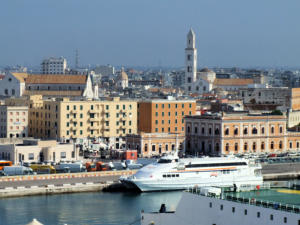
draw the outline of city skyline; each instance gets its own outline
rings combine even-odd
[[[218,1],[191,1],[185,2],[168,0],[163,2],[129,1],[111,1],[107,2],[89,1],[89,3],[75,0],[70,5],[70,1],[42,1],[31,0],[26,2],[18,1],[12,1],[1,3],[3,10],[0,16],[0,24],[2,36],[0,46],[0,66],[13,65],[27,65],[38,66],[43,59],[52,56],[56,57],[63,56],[67,58],[70,65],[74,66],[75,56],[75,50],[79,49],[81,65],[95,64],[110,64],[114,65],[180,67],[184,66],[184,53],[186,34],[191,27],[196,33],[196,47],[198,51],[198,67],[295,67],[299,66],[300,45],[299,41],[300,33],[296,28],[300,17],[297,11],[300,5],[297,1],[289,1],[288,5],[280,1],[268,1],[264,2],[254,1],[244,3],[234,0],[224,2]]]

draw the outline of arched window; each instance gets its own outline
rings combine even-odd
[[[294,147],[292,146],[292,142],[290,142],[289,145],[290,148]]]
[[[264,150],[265,146],[264,142],[262,142],[261,145],[261,150]]]
[[[190,133],[190,127],[188,125],[187,130],[187,132]]]
[[[152,151],[156,151],[156,145],[152,145]]]
[[[282,141],[280,141],[279,144],[279,149],[282,149]]]
[[[238,128],[235,128],[234,131],[234,135],[238,135]]]
[[[198,130],[198,128],[196,126],[194,129],[194,133],[197,134]]]
[[[215,151],[218,152],[219,150],[219,143],[216,143],[215,146]]]
[[[280,133],[283,133],[283,127],[280,127],[279,130]]]
[[[226,143],[225,151],[226,150],[228,153],[229,149],[229,143]]]
[[[248,150],[248,146],[247,142],[245,143],[244,144],[244,150],[247,151]]]
[[[238,151],[238,143],[235,143],[235,151]]]
[[[224,134],[225,135],[229,135],[229,128],[226,128]]]
[[[271,127],[271,133],[274,134],[274,127]]]
[[[202,134],[205,134],[205,129],[206,128],[202,127]]]
[[[257,134],[257,129],[254,127],[252,130],[252,134]]]
[[[263,126],[261,129],[261,133],[264,134],[265,132],[265,128]]]
[[[219,133],[220,133],[218,128],[216,128],[215,131],[215,135],[219,135]]]
[[[245,127],[243,132],[245,135],[248,134],[248,129],[246,128]]]
[[[273,149],[274,149],[274,142],[272,140],[270,148]]]

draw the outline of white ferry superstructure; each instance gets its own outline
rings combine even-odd
[[[205,186],[236,186],[236,188],[242,185],[261,185],[263,182],[263,178],[261,174],[261,166],[258,164],[251,164],[249,160],[233,157],[214,157],[192,158],[185,158],[179,159],[178,156],[170,155],[163,157],[156,162],[148,165],[138,170],[136,174],[128,177],[121,177],[120,181],[128,187],[137,187],[141,192],[151,191],[174,190],[182,190],[198,186],[198,187]]]

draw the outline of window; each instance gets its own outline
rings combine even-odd
[[[287,223],[287,217],[284,217],[284,223]]]
[[[66,108],[68,111],[70,108],[68,104]]]
[[[280,133],[283,133],[283,127],[280,127],[279,130]]]
[[[238,151],[238,143],[235,143],[235,151]]]
[[[265,128],[263,126],[261,129],[261,133],[264,134],[265,132]]]
[[[226,128],[224,134],[225,135],[229,135],[229,128]]]
[[[274,142],[272,140],[271,145],[271,149],[274,149]]]
[[[106,110],[109,110],[109,105],[106,105]]]
[[[274,134],[274,127],[272,125],[271,129],[271,133]]]
[[[253,144],[252,148],[254,148],[251,150],[256,151],[256,143],[254,141]]]
[[[261,150],[264,150],[265,146],[264,142],[262,142],[261,145]]]
[[[232,207],[232,211],[234,214],[235,210],[235,207]]]
[[[209,133],[211,136],[212,132],[212,128],[209,128]]]
[[[257,218],[260,218],[260,212],[257,212]]]
[[[229,143],[226,143],[225,151],[226,150],[228,153],[229,149]]]
[[[247,151],[248,150],[248,146],[247,141],[244,145],[244,150]]]
[[[156,111],[155,116],[158,116],[158,112],[157,113]]]
[[[289,148],[292,148],[292,142],[289,143]]]
[[[66,158],[66,152],[61,152],[61,158],[64,159]]]
[[[152,151],[156,151],[155,147],[157,146],[153,145],[152,146]]]
[[[273,220],[274,216],[273,218],[273,214],[270,215],[270,220]]]
[[[212,208],[212,202],[210,202],[209,205],[210,208]]]
[[[282,141],[280,141],[279,144],[279,149],[282,149]]]
[[[221,203],[220,208],[220,210],[223,210],[223,205]]]
[[[198,128],[196,126],[194,129],[194,133],[197,134],[198,130]]]
[[[158,124],[158,120],[155,120],[155,124],[157,125]]]
[[[73,109],[76,110],[76,105],[75,106],[74,104]]]
[[[247,209],[244,210],[244,215],[247,215]]]
[[[83,105],[80,105],[80,110],[83,110]]]
[[[155,107],[158,108],[158,104],[156,104]]]
[[[257,134],[257,129],[254,127],[252,130],[252,134]]]
[[[244,133],[243,131],[244,135],[248,134],[248,129],[246,128],[244,128]]]
[[[238,128],[235,128],[234,131],[234,135],[238,135]]]
[[[83,118],[83,114],[81,112],[80,117],[81,118]]]
[[[219,135],[220,133],[218,128],[216,128],[215,131],[215,135]]]
[[[148,150],[148,148],[146,147],[148,147],[146,143],[145,146],[144,151],[147,152]]]
[[[29,161],[30,160],[34,160],[34,153],[29,153],[28,156]]]

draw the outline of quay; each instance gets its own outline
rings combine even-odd
[[[109,171],[93,172],[73,173],[51,174],[32,175],[20,176],[10,176],[0,177],[0,198],[7,197],[13,197],[30,195],[51,194],[68,193],[94,191],[100,191],[118,182],[120,176],[128,176],[136,173],[136,170],[123,170],[119,171]],[[300,163],[276,163],[272,164],[262,164],[262,172],[264,180],[265,181],[287,180],[300,178]]]

